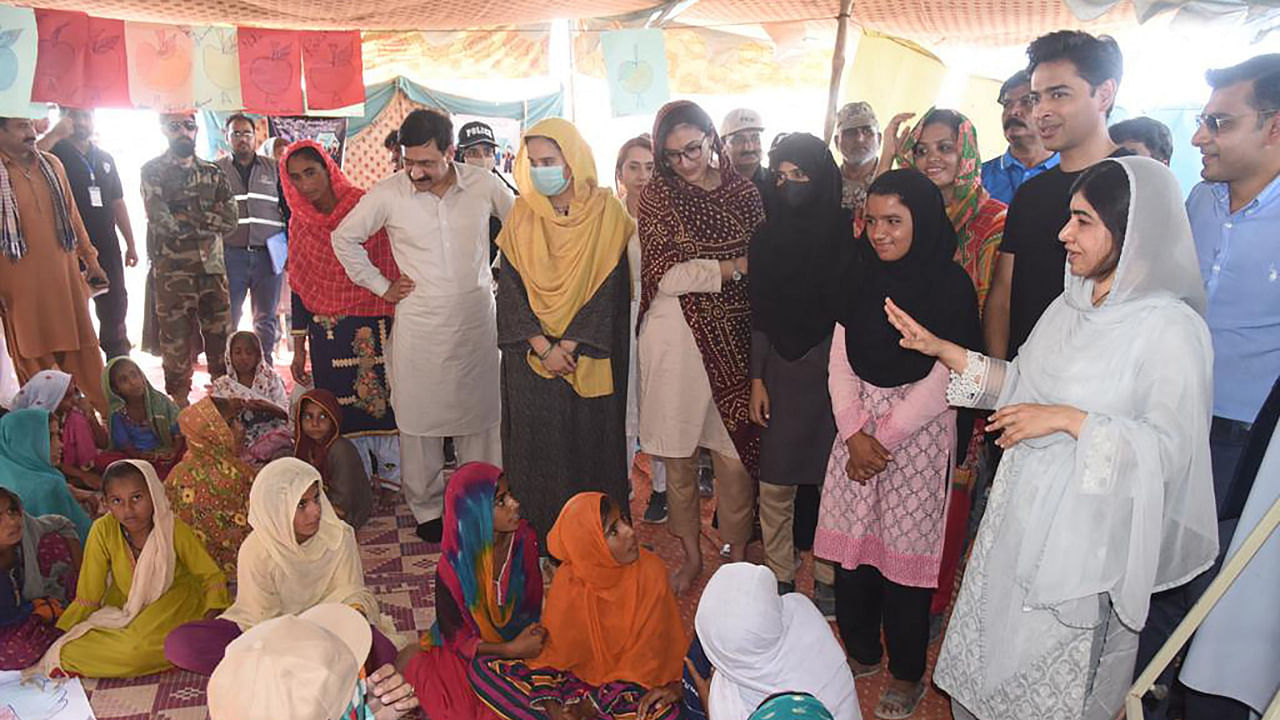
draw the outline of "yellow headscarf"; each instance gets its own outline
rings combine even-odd
[[[525,133],[515,164],[515,180],[521,193],[495,242],[523,280],[529,302],[547,337],[561,338],[580,309],[593,296],[620,261],[636,225],[610,190],[598,186],[594,156],[575,126],[563,118],[549,118],[538,123]],[[535,190],[525,143],[532,137],[546,137],[556,142],[572,172],[573,199],[567,216],[558,215],[547,197]],[[575,372],[562,376],[582,398],[608,396],[614,392],[610,359],[579,356]],[[531,349],[526,356],[530,367],[542,377],[554,378]]]

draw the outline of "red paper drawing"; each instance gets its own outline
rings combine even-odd
[[[86,57],[86,76],[83,97],[84,105],[92,107],[131,107],[127,70],[125,31],[123,21],[90,17],[88,29],[88,53]]]
[[[88,44],[89,17],[84,13],[58,10],[36,9],[35,14],[39,38],[34,82],[32,92],[32,102],[51,102],[75,107],[82,106],[82,94],[85,78],[85,50]]]
[[[320,110],[340,108],[364,102],[365,98],[364,91],[360,31],[309,31],[303,33],[303,65],[305,76],[307,108]]]
[[[301,84],[301,58],[300,35],[297,31],[275,30],[240,27],[238,31],[239,58],[242,96],[246,111],[264,114],[303,114],[305,110]]]
[[[125,26],[126,53],[129,66],[130,97],[136,106],[154,109],[160,112],[177,112],[191,109],[193,105],[192,62],[194,42],[188,27],[171,25],[127,22]]]

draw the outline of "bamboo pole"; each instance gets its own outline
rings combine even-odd
[[[1218,575],[1132,686],[1125,698],[1126,720],[1144,720],[1142,697],[1153,686],[1159,675],[1174,659],[1177,654],[1204,620],[1210,611],[1225,593],[1280,523],[1280,498],[1278,498],[1254,529],[1248,535],[1238,550],[1226,563]],[[1274,700],[1266,713],[1268,718],[1280,713],[1280,701]]]
[[[841,81],[846,60],[845,51],[849,20],[853,6],[853,0],[841,0],[839,14],[837,18],[837,31],[832,60],[832,66],[827,111],[824,126],[824,140],[829,144],[833,134]]]

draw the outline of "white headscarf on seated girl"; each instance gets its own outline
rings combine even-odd
[[[157,473],[150,462],[139,460],[121,460],[108,467],[107,474],[114,467],[124,464],[131,465],[141,473],[145,479],[153,507],[153,528],[137,558],[124,607],[103,606],[62,635],[47,651],[39,663],[25,671],[29,676],[37,672],[48,676],[61,667],[61,649],[65,644],[82,636],[94,628],[115,629],[127,627],[143,609],[160,598],[171,586],[175,570],[176,558],[174,543],[174,516]],[[106,516],[97,523],[105,521]]]
[[[266,620],[285,614],[297,614],[323,603],[340,603],[357,606],[369,621],[400,646],[394,626],[380,612],[377,600],[366,587],[354,531],[338,517],[324,493],[319,472],[309,464],[292,456],[271,461],[258,473],[250,492],[248,520],[252,531],[239,550],[237,572],[238,586],[236,602],[220,617],[236,623],[244,630]],[[298,503],[309,488],[321,483],[319,498],[321,513],[319,528],[315,535],[300,544],[296,539],[293,522]]]
[[[288,393],[281,377],[267,361],[260,340],[255,333],[248,331],[237,331],[228,337],[224,356],[228,373],[213,381],[212,395],[218,398],[265,401],[287,411],[289,407]],[[237,378],[232,361],[232,348],[235,340],[243,336],[252,340],[259,353],[259,362],[254,371],[254,378],[251,386],[242,385]]]
[[[43,370],[30,378],[21,388],[13,400],[13,410],[32,408],[43,409],[51,413],[55,412],[65,396],[72,381],[72,375],[56,370]]]
[[[695,618],[695,629],[704,652],[715,670],[710,686],[709,720],[746,720],[765,698],[782,691],[808,692],[818,698],[831,712],[836,720],[862,720],[853,678],[844,653],[823,616],[809,598],[796,593],[778,596],[776,578],[768,568],[749,563],[735,563],[722,566],[711,578],[701,596]]]

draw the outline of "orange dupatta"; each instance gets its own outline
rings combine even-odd
[[[688,642],[662,560],[643,548],[636,562],[620,566],[607,548],[600,510],[601,492],[580,493],[567,502],[548,536],[549,552],[563,562],[553,578],[542,613],[542,622],[549,635],[541,655],[528,662],[531,667],[543,666],[569,671],[591,685],[599,686],[614,681],[632,682],[649,689],[680,680]]]

